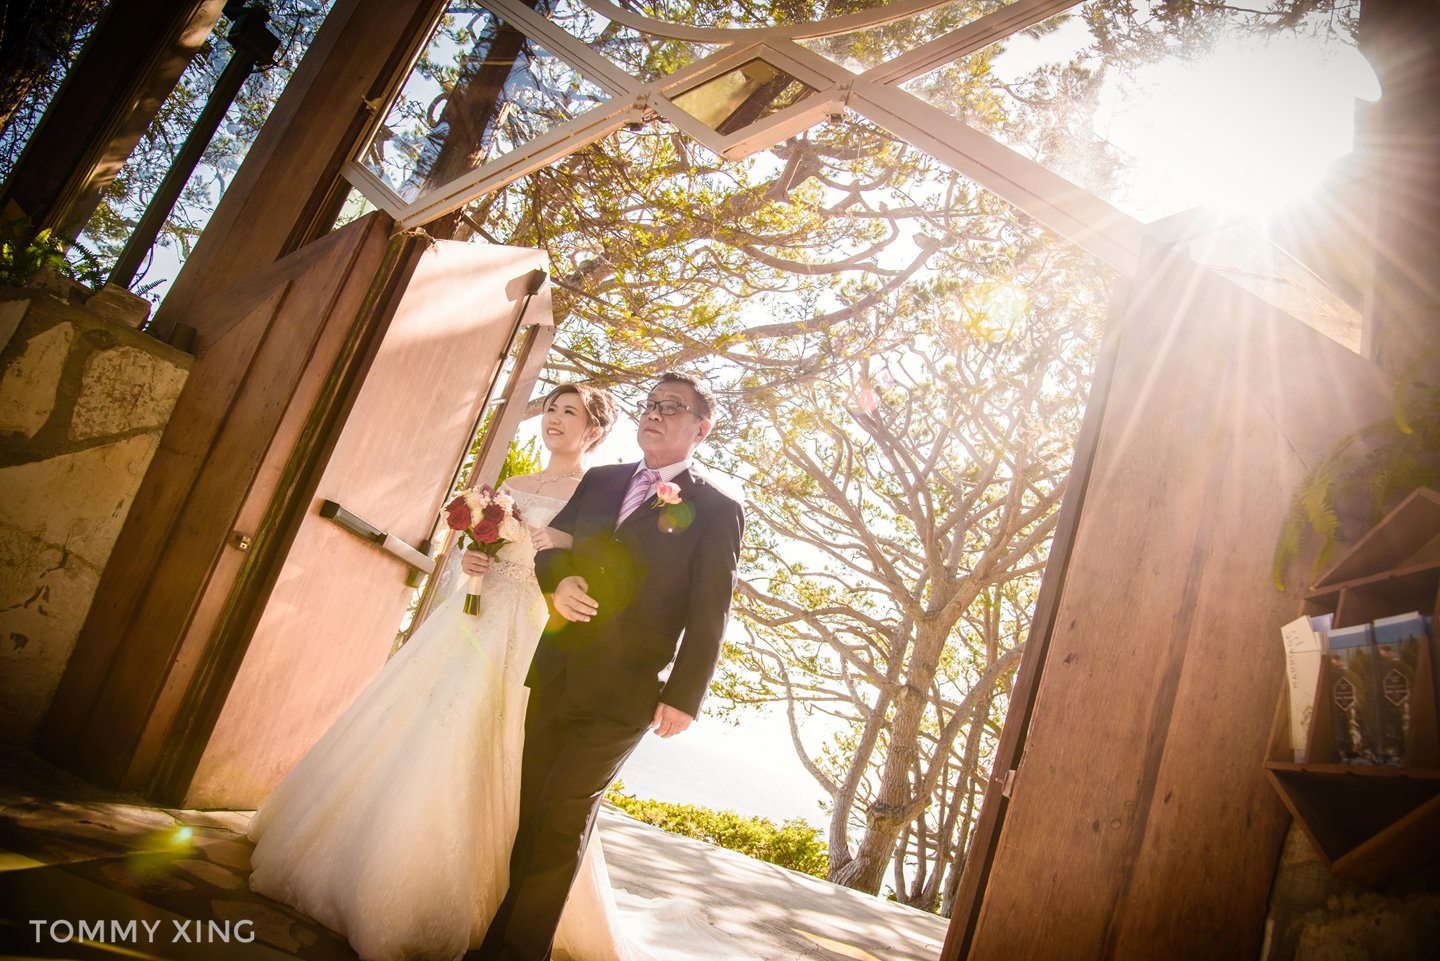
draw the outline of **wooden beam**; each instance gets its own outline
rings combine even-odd
[[[891,23],[947,4],[952,0],[896,0],[855,12],[818,18],[811,21],[749,28],[737,27],[697,27],[679,24],[637,13],[605,0],[586,0],[586,4],[608,19],[648,35],[704,43],[788,39],[793,40],[833,36]]]
[[[1128,276],[1136,272],[1143,235],[1143,224],[1087,191],[939,109],[921,101],[902,90],[869,81],[855,79],[848,105],[881,127],[974,180],[1061,235]]]
[[[285,89],[152,322],[154,330],[163,337],[176,323],[188,323],[191,306],[208,292],[230,286],[329,230],[330,220],[344,195],[343,168],[378,119],[377,115],[399,84],[443,5],[442,0],[395,0],[383,3],[337,0],[311,47]],[[202,326],[197,331],[200,348],[213,333]]]
[[[484,438],[470,482],[494,484],[509,451],[509,447],[524,416],[526,406],[557,332],[550,322],[529,326],[501,397],[502,404],[494,422]],[[548,314],[548,302],[545,307]]]
[[[1368,61],[1374,65],[1383,93],[1377,102],[1365,105],[1358,118],[1356,154],[1375,202],[1376,232],[1364,322],[1364,351],[1395,376],[1404,375],[1419,362],[1419,379],[1433,385],[1440,384],[1440,98],[1440,23],[1434,0],[1363,0],[1357,40]]]
[[[400,211],[397,221],[402,229],[423,225],[462,208],[487,193],[501,188],[566,157],[580,149],[618,130],[628,122],[642,122],[644,112],[634,105],[619,101],[608,101],[464,175],[418,198]],[[365,193],[364,184],[355,184]]]
[[[1079,4],[1083,0],[1017,0],[941,37],[936,38],[860,75],[862,79],[892,86],[901,84],[977,51]]]
[[[35,230],[50,228],[74,238],[97,207],[102,189],[111,183],[219,18],[225,0],[113,0],[32,136],[9,180],[0,189],[0,208],[6,219],[28,219]]]

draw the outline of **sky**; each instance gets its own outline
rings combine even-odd
[[[1208,52],[1168,58],[1130,71],[1108,70],[1094,121],[1094,134],[1120,152],[1129,171],[1115,188],[1097,193],[1144,223],[1198,206],[1212,206],[1232,216],[1258,218],[1312,190],[1332,163],[1352,149],[1356,100],[1375,101],[1380,93],[1373,71],[1354,45],[1326,35],[1317,22],[1293,32],[1268,33],[1233,25]],[[1072,16],[1046,37],[1013,36],[994,64],[997,74],[1015,79],[1040,65],[1064,60],[1088,42],[1088,32],[1079,17]],[[1141,19],[1151,4],[1138,0]]]

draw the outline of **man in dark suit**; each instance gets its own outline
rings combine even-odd
[[[690,457],[711,430],[714,400],[703,380],[669,372],[651,391],[641,413],[638,434],[643,463],[602,466],[588,471],[550,526],[573,536],[571,547],[538,552],[536,574],[555,612],[531,662],[522,770],[519,826],[510,864],[510,887],[478,953],[485,961],[543,961],[548,958],[560,914],[594,823],[601,796],[648,729],[666,738],[685,730],[696,716],[718,660],[734,585],[744,520],[741,505],[691,470]]]

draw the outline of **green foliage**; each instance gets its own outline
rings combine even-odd
[[[828,872],[828,857],[819,830],[798,819],[791,819],[778,826],[768,818],[743,816],[731,811],[718,811],[697,806],[639,798],[626,793],[622,781],[617,780],[606,794],[606,799],[636,819],[669,832],[707,842],[751,857],[823,879]]]
[[[27,221],[20,220],[6,222],[0,232],[0,286],[25,286],[37,272],[47,269],[76,280],[98,290],[106,281],[94,254],[77,244],[72,254],[80,260],[78,266],[67,259],[67,244],[48,229],[33,234]]]
[[[496,483],[496,487],[510,477],[524,474],[537,473],[542,469],[542,457],[538,440],[532,437],[522,445],[518,439],[511,441],[506,458],[502,465]]]
[[[1341,438],[1322,461],[1304,479],[1295,492],[1280,531],[1273,559],[1273,573],[1277,587],[1284,590],[1286,569],[1313,545],[1312,578],[1322,571],[1341,542],[1354,542],[1417,487],[1440,488],[1440,386],[1419,383],[1413,375],[1428,356],[1419,358],[1399,381],[1391,415]]]

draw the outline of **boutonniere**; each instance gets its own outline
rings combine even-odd
[[[681,503],[681,493],[679,485],[671,481],[661,481],[656,484],[655,495],[657,499],[656,507],[662,505],[677,505]]]
[[[656,503],[651,510],[663,508],[657,521],[659,529],[666,533],[675,533],[688,528],[693,521],[695,512],[691,505],[682,501],[680,485],[670,481],[661,481],[656,486],[655,493]]]

